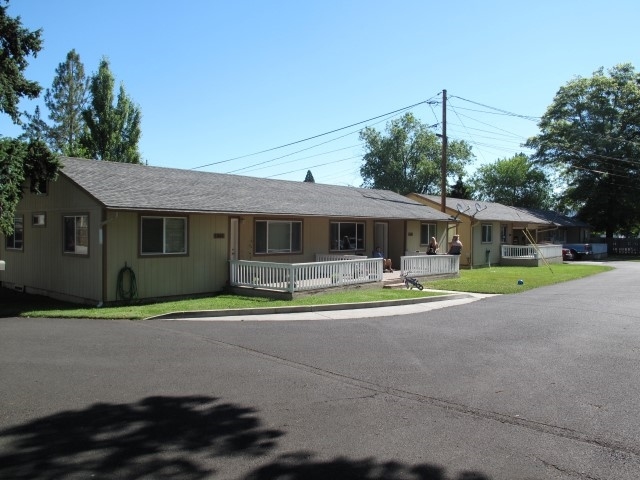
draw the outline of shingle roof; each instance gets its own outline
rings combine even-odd
[[[516,207],[520,210],[522,210],[541,218],[542,218],[556,226],[563,227],[575,227],[590,228],[591,225],[577,218],[567,216],[551,210],[543,210],[539,209]]]
[[[298,182],[178,169],[63,157],[61,173],[75,183],[108,209],[195,212],[344,217],[359,218],[438,220],[451,220],[449,215],[390,191],[369,189],[304,182]]]
[[[489,221],[519,222],[528,223],[546,224],[550,223],[547,219],[532,214],[522,209],[519,209],[498,203],[452,198],[446,197],[446,204],[447,208],[460,211],[465,215],[474,217],[475,219]],[[414,194],[437,203],[441,202],[440,196]]]

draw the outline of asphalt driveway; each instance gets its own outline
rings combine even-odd
[[[584,279],[507,296],[498,296],[432,310],[377,317],[279,321],[246,317],[231,321],[128,321],[0,319],[0,478],[25,479],[81,478],[246,479],[418,479],[422,480],[521,479],[637,479],[640,471],[640,288],[640,263],[620,262],[615,270]]]

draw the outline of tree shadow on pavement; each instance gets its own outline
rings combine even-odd
[[[320,461],[313,452],[299,452],[277,455],[277,441],[285,432],[263,427],[255,409],[222,402],[217,398],[206,396],[164,397],[154,396],[129,404],[94,404],[82,410],[65,411],[0,430],[0,478],[19,480],[39,480],[101,478],[192,480],[219,478],[231,478],[228,471],[217,471],[210,466],[223,457],[253,458],[264,463],[247,474],[244,480],[459,480],[491,480],[487,476],[473,472],[462,473],[454,478],[445,475],[444,469],[430,464],[409,465],[393,461],[383,462],[373,458],[355,459],[341,457]],[[244,474],[236,471],[237,479]]]
[[[357,460],[340,457],[329,460],[314,460],[314,454],[307,452],[297,452],[292,454],[283,455],[269,464],[254,471],[244,478],[244,480],[351,480],[357,479],[362,480],[491,480],[488,476],[478,472],[463,472],[455,477],[447,476],[444,469],[437,466],[428,464],[410,465],[392,461],[386,462],[380,462],[372,458]]]
[[[249,456],[263,455],[275,446],[276,440],[283,432],[262,427],[254,409],[226,403],[218,403],[218,399],[204,396],[166,397],[156,396],[146,398],[134,404],[96,404],[82,410],[62,412],[0,431],[0,478],[20,480],[42,480],[66,478],[125,478],[129,479],[150,478],[192,480],[212,477],[216,472],[204,467],[212,457],[240,455]]]

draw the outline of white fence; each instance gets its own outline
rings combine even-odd
[[[289,264],[282,263],[235,260],[230,261],[230,286],[244,286],[290,292],[314,290],[340,286],[379,282],[383,280],[383,264],[381,258],[373,258],[360,257],[356,259]]]
[[[501,257],[506,258],[538,258],[540,254],[544,258],[562,257],[562,245],[538,245],[535,247],[532,245],[501,245]]]
[[[446,275],[458,274],[460,257],[459,255],[410,255],[401,257],[401,273],[413,276]]]
[[[315,257],[315,261],[318,262],[336,261],[343,260],[347,260],[364,259],[368,257],[366,255],[344,254],[322,254],[316,253]]]

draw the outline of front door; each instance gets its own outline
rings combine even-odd
[[[384,252],[386,258],[390,256],[388,248],[388,223],[376,222],[374,226],[374,241],[373,249],[377,248],[378,246],[382,247],[382,251]]]

